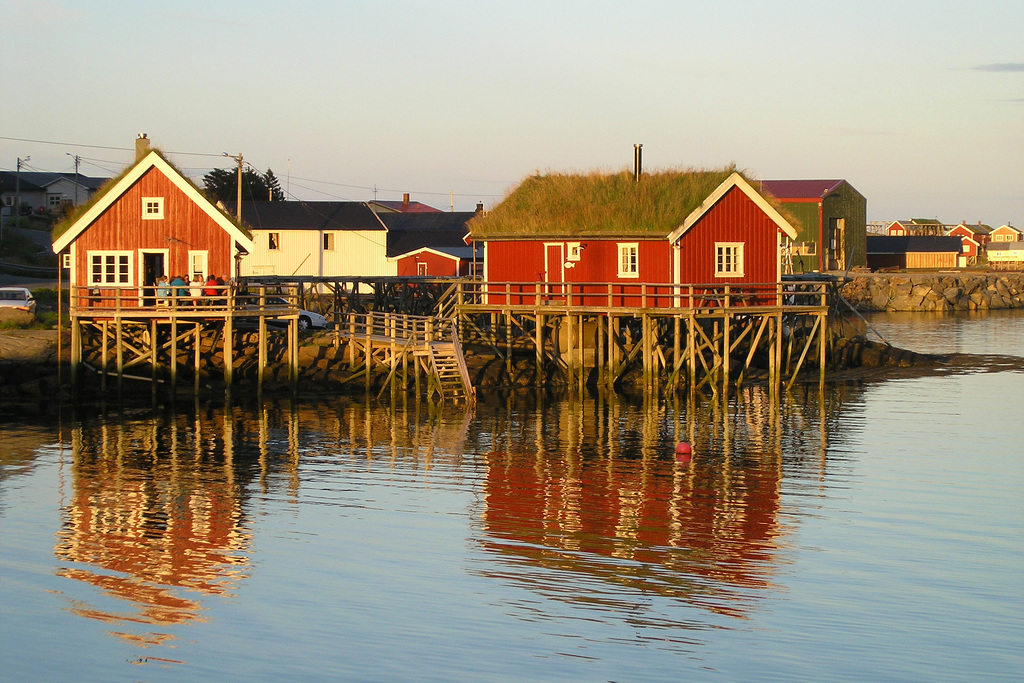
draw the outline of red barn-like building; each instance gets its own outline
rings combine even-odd
[[[233,277],[237,276],[237,260],[252,249],[251,235],[215,205],[156,151],[147,151],[147,143],[139,160],[100,194],[97,200],[79,216],[58,227],[53,247],[55,253],[69,252],[71,286],[87,289],[104,298],[120,290],[123,304],[148,305],[156,279],[161,275],[205,278],[210,275]]]
[[[637,183],[628,173],[582,176],[533,176],[522,183],[493,211],[470,221],[471,239],[484,242],[485,281],[521,283],[525,292],[541,281],[550,289],[576,283],[613,283],[638,289],[637,285],[741,285],[753,283],[776,283],[781,277],[780,246],[783,237],[795,238],[798,232],[775,203],[765,198],[740,174],[730,169],[722,171],[675,171],[642,176]]]

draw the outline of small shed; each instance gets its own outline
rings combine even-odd
[[[958,267],[958,258],[963,247],[959,237],[902,235],[904,236],[870,236],[866,237],[867,249],[867,266],[874,270],[881,269],[952,269]]]
[[[824,180],[764,180],[760,187],[781,203],[797,220],[798,236],[790,247],[793,272],[845,269],[866,264],[866,250],[867,202],[864,196],[844,179]]]
[[[93,201],[55,228],[53,252],[67,254],[65,262],[70,269],[70,285],[86,288],[101,296],[110,296],[117,290],[128,293],[125,304],[149,305],[146,294],[160,276],[206,277],[212,275],[232,278],[238,275],[238,263],[253,247],[250,233],[216,206],[157,151],[149,151],[147,140],[136,163],[98,192]]]

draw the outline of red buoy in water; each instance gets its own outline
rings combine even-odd
[[[692,450],[690,445],[686,441],[677,443],[675,450],[675,458],[677,462],[684,463],[690,463],[692,456]]]

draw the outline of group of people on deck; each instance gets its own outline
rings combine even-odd
[[[190,282],[186,276],[177,275],[170,279],[165,274],[158,277],[155,284],[155,291],[158,306],[178,305],[185,306],[224,304],[227,288],[231,281],[229,277],[223,277],[210,275],[205,279],[197,273]]]

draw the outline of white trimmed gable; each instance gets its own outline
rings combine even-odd
[[[737,172],[733,172],[729,177],[718,186],[702,203],[687,216],[682,225],[669,235],[669,242],[675,243],[724,197],[727,192],[734,188],[739,189],[773,221],[779,229],[792,239],[796,239],[798,232],[778,211]]]
[[[247,251],[252,251],[253,247],[251,239],[216,207],[193,185],[155,151],[151,151],[131,169],[91,207],[68,228],[53,244],[53,253],[60,253],[100,217],[108,209],[114,204],[148,171],[155,168],[161,172],[195,204]]]

